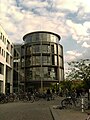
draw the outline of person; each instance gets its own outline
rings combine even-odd
[[[51,96],[51,94],[50,89],[47,89],[47,94],[46,92],[47,97],[47,101],[49,101]]]

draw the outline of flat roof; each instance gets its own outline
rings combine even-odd
[[[27,33],[27,34],[23,36],[23,40],[25,40],[25,38],[29,35],[36,33],[47,33],[52,34],[58,37],[60,41],[61,37],[59,35],[53,32],[43,31],[34,31],[36,32]]]

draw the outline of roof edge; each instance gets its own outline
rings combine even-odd
[[[61,37],[56,33],[47,31],[34,31],[36,32],[31,32],[26,34],[26,35],[23,36],[23,40],[29,35],[36,33],[47,33],[52,34],[58,37],[60,41]]]

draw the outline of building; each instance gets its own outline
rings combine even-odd
[[[33,88],[36,89],[40,89],[42,92],[45,88],[50,87],[51,84],[56,84],[63,80],[64,78],[64,67],[63,52],[63,48],[61,44],[60,46],[60,37],[59,35],[52,32],[42,31],[37,31],[35,32],[29,33],[27,34],[23,37],[24,43],[21,48],[21,68],[25,76],[25,80],[24,78],[25,84],[25,90],[29,90],[28,91]]]
[[[22,73],[21,64],[21,46],[23,45],[19,44],[15,44],[14,47],[14,51],[13,64],[13,92],[16,93],[20,92],[20,90],[24,90],[24,73]]]
[[[13,74],[12,76],[13,72],[13,46],[12,42],[11,42],[3,28],[0,26],[0,92],[7,93],[12,93],[13,91]]]

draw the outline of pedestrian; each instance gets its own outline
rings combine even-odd
[[[47,97],[47,101],[50,101],[50,98],[51,94],[50,89],[47,89],[46,95]]]

